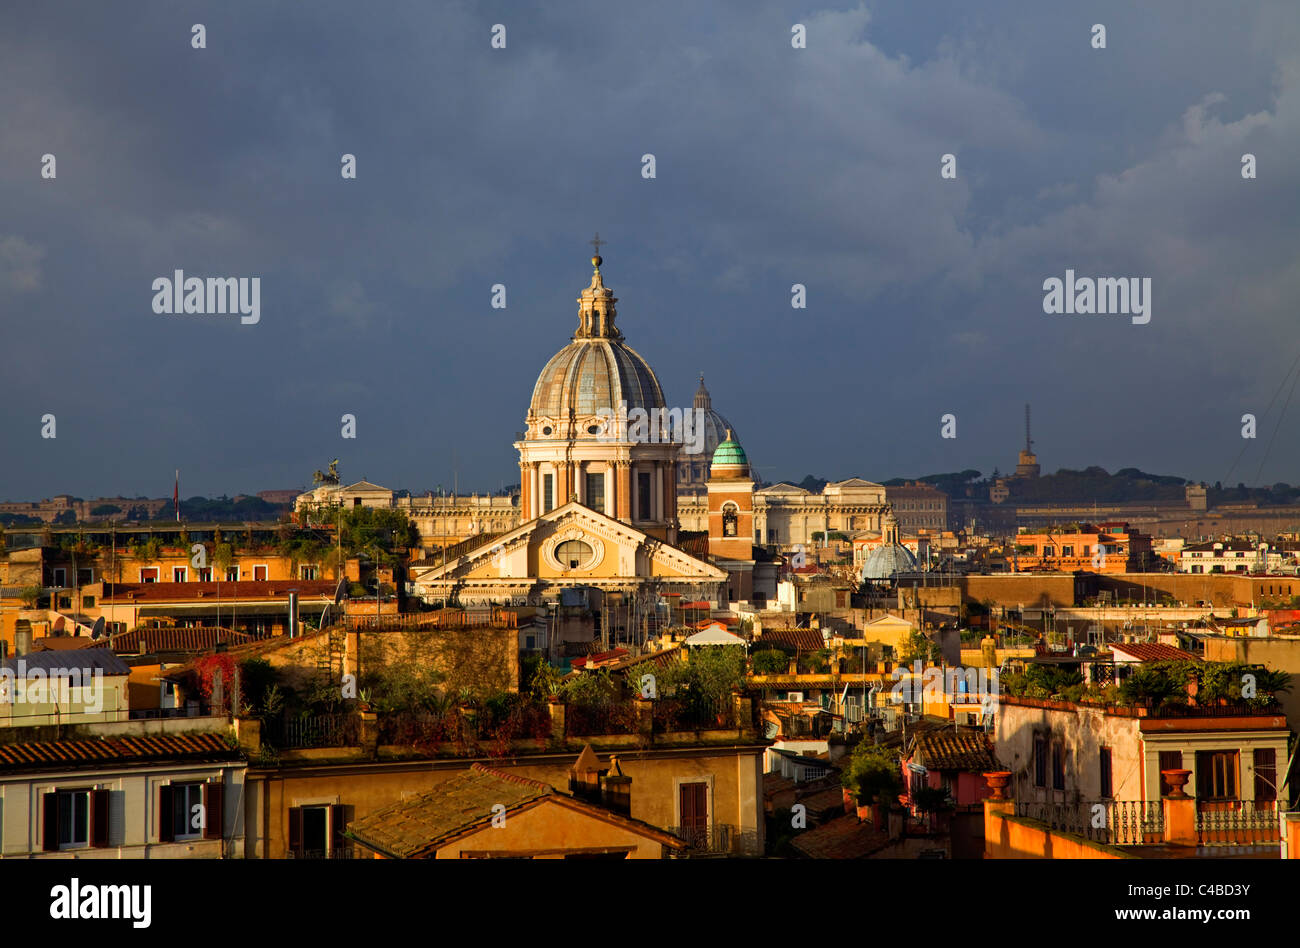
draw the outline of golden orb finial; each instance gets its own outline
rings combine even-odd
[[[595,250],[595,253],[592,258],[592,263],[594,267],[598,269],[604,260],[600,255],[599,250],[600,245],[607,242],[600,239],[597,231],[594,238],[591,242]]]

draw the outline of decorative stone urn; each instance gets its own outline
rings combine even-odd
[[[1188,781],[1192,772],[1186,769],[1161,770],[1161,775],[1170,787],[1170,791],[1167,796],[1174,799],[1182,799],[1187,798],[1184,788]]]
[[[982,774],[992,792],[991,799],[1000,800],[1009,799],[1006,790],[1013,775],[1008,771],[999,771],[997,772],[987,772]]]

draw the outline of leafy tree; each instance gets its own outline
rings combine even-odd
[[[769,648],[754,652],[752,656],[754,674],[765,675],[782,674],[786,672],[789,666],[789,657],[784,651],[773,648]]]
[[[407,550],[419,542],[418,531],[402,510],[362,507],[344,508],[338,512],[339,542],[346,557],[364,555],[375,559],[379,565],[396,566],[404,562]]]
[[[224,578],[225,572],[233,565],[236,559],[233,547],[230,543],[217,542],[214,548],[212,559],[213,564],[216,569],[219,578]]]
[[[855,748],[841,776],[842,785],[848,789],[861,806],[873,802],[892,803],[902,789],[899,752],[863,740]]]
[[[660,698],[676,699],[682,702],[687,711],[698,716],[706,716],[725,706],[733,691],[743,687],[745,676],[745,655],[741,646],[702,646],[688,649],[687,654],[681,660],[668,663],[655,672],[657,689]]]
[[[900,647],[900,661],[904,663],[910,663],[918,659],[924,662],[937,662],[940,656],[939,646],[918,630],[910,633],[907,639]]]

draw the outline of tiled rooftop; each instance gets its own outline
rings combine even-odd
[[[820,826],[799,833],[792,841],[793,847],[804,856],[820,859],[844,859],[865,858],[890,845],[889,833],[874,829],[870,823],[859,822],[855,815],[846,815],[831,820]]]
[[[1134,658],[1141,662],[1171,660],[1197,660],[1197,656],[1191,653],[1164,643],[1113,643],[1110,647],[1113,652]]]
[[[115,762],[132,763],[191,758],[223,760],[238,758],[238,751],[230,748],[222,734],[201,733],[93,740],[53,741],[0,744],[0,772],[15,769],[33,769]]]
[[[986,735],[980,732],[956,732],[945,731],[923,735],[918,739],[914,751],[914,760],[929,770],[951,770],[983,772],[1003,770]]]

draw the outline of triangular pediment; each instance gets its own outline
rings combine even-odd
[[[562,506],[501,535],[490,537],[445,565],[435,565],[413,577],[415,583],[451,579],[473,581],[507,580],[516,583],[533,580],[566,584],[652,578],[714,582],[727,578],[724,570],[615,519],[573,501]]]
[[[828,483],[824,489],[827,492],[839,491],[853,489],[883,489],[882,485],[856,477],[853,477],[840,481]]]
[[[783,482],[755,491],[759,494],[770,495],[809,495],[811,492],[792,484]]]

